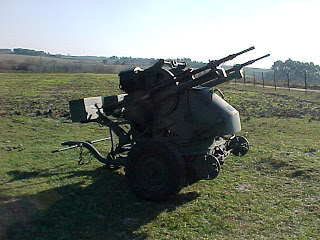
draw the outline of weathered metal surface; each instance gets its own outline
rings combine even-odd
[[[87,122],[95,120],[100,116],[97,113],[97,108],[102,107],[102,97],[91,97],[89,98],[81,98],[83,99],[69,101],[69,104],[71,119],[74,122]]]

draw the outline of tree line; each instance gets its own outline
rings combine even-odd
[[[314,83],[319,84],[320,82],[320,66],[316,65],[312,62],[309,63],[307,62],[294,61],[290,59],[289,59],[284,62],[280,61],[280,60],[275,62],[271,68],[271,69],[274,73],[269,73],[267,74],[267,78],[271,79],[273,74],[275,74],[276,79],[280,79],[284,80],[288,78],[288,74],[289,76],[291,81],[300,82],[304,81],[305,77],[307,77],[309,83]]]
[[[13,48],[12,54],[22,55],[37,56],[50,56],[50,53],[46,53],[43,51],[38,51],[30,49],[15,48],[14,50]]]

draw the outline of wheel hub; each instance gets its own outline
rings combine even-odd
[[[145,186],[149,188],[161,188],[166,182],[168,178],[168,171],[166,166],[160,158],[156,156],[150,155],[145,155],[140,158],[139,162],[141,163],[136,166],[136,171],[138,171],[138,181]]]

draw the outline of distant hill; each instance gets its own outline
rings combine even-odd
[[[53,72],[76,73],[81,72],[104,73],[117,73],[124,69],[129,68],[129,66],[113,65],[107,65],[102,63],[102,61],[99,62],[89,61],[68,57],[64,58],[64,57],[35,56],[11,54],[0,54],[0,72],[9,71],[17,71],[40,72]]]
[[[73,56],[58,54],[50,54],[49,52],[39,51],[28,49],[17,48],[15,49],[0,49],[0,70],[15,71],[24,71],[47,72],[87,72],[110,73],[118,73],[119,71],[137,66],[144,68],[148,67],[154,64],[159,59],[149,58],[142,58],[122,57],[114,56],[110,57],[92,56]],[[201,62],[193,61],[187,57],[182,59],[176,59],[174,60],[186,62],[189,67],[200,67],[205,64]]]
[[[154,64],[159,59],[151,58],[142,58],[122,57],[114,56],[110,57],[96,56],[74,56],[58,54],[51,54],[48,52],[29,49],[16,48],[14,49],[0,49],[0,71],[20,71],[43,72],[84,72],[107,73],[118,73],[122,70],[132,68],[138,66],[142,68],[146,68]],[[174,61],[186,62],[188,67],[193,68],[198,68],[204,66],[206,63],[191,60],[190,58],[173,59]],[[252,76],[253,70],[246,68],[248,72],[248,77]],[[260,73],[264,69],[257,69]]]

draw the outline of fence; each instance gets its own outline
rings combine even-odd
[[[267,72],[262,72],[252,71],[252,73],[248,76],[245,70],[243,76],[242,80],[238,79],[239,80],[235,79],[235,84],[240,83],[245,84],[243,85],[249,84],[253,84],[253,86],[257,86],[258,85],[264,87],[274,87],[274,90],[277,90],[277,88],[281,88],[281,89],[285,88],[289,91],[292,89],[297,89],[304,90],[306,93],[311,90],[311,91],[315,91],[315,89],[319,90],[319,86],[314,86],[311,88],[308,84],[308,76],[307,72],[304,72],[304,75],[303,84],[297,84],[297,82],[292,82],[290,76],[290,75],[289,71],[286,75],[286,79],[277,79],[277,75],[273,72],[272,73],[272,80],[266,81],[265,78],[265,73]]]

